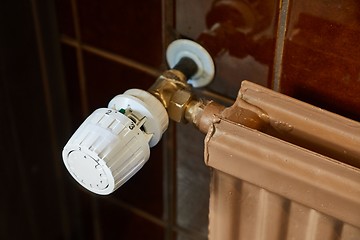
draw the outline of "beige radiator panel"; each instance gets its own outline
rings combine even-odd
[[[213,131],[207,136],[206,151],[206,163],[214,169],[211,182],[209,239],[353,239],[360,239],[360,171],[355,168],[258,132],[223,120],[214,125]]]
[[[305,139],[309,145],[320,140],[319,146],[323,149],[327,141],[337,149],[329,156],[336,156],[336,160],[331,158],[272,136],[220,118],[210,129],[205,140],[205,163],[213,169],[210,189],[209,240],[262,239],[266,240],[279,239],[312,239],[339,239],[343,240],[360,239],[360,172],[358,166],[360,144],[358,132],[360,128],[360,124],[302,103],[298,106],[297,111],[306,111],[306,123],[309,128],[301,127],[300,114],[294,114],[290,111],[284,112],[283,108],[271,106],[270,102],[279,100],[278,93],[266,95],[267,111],[274,114],[268,118],[277,118],[279,122],[290,121],[296,137],[308,130]],[[334,135],[327,139],[315,131],[321,122],[321,131]],[[344,159],[351,160],[352,165],[342,163],[340,153],[342,148],[347,149],[343,151]],[[251,93],[258,94],[263,92],[247,88],[245,94]],[[250,96],[253,102],[262,100],[257,96]],[[312,116],[318,116],[314,121],[308,118]],[[291,104],[300,104],[298,102],[290,100]],[[351,157],[345,156],[349,152]],[[287,100],[282,104],[288,104]],[[345,121],[346,126],[342,125]]]

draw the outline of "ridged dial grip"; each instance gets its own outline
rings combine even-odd
[[[140,130],[141,126],[136,124],[125,115],[115,110],[104,108],[97,110],[88,117],[70,139],[64,148],[63,153],[63,159],[66,167],[73,177],[85,188],[95,193],[103,195],[110,194],[123,184],[139,170],[143,166],[150,156],[149,141],[152,136],[147,134]]]

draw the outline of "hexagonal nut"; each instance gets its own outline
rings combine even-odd
[[[169,118],[177,122],[185,122],[185,111],[187,106],[192,99],[192,93],[188,91],[184,90],[179,90],[175,92],[170,101],[168,109]]]

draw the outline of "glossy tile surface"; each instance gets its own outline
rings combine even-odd
[[[232,98],[236,97],[241,81],[246,79],[255,82],[264,86],[270,86],[272,68],[274,56],[278,3],[274,0],[259,1],[231,0],[201,0],[197,1],[185,0],[176,0],[176,15],[177,23],[176,28],[179,33],[195,40],[202,44],[212,55],[216,63],[216,78],[209,88],[214,91]]]
[[[83,42],[99,48],[104,49],[131,59],[136,60],[142,63],[156,67],[160,65],[163,56],[162,51],[161,0],[150,0],[138,2],[139,1],[124,1],[78,0],[79,19],[81,32],[81,37]]]
[[[273,79],[274,59],[276,55],[275,46],[282,43],[276,40],[277,34],[286,32],[282,67],[283,71],[280,80],[281,90],[287,94],[340,113],[359,119],[359,70],[359,3],[354,0],[337,1],[333,0],[289,0],[290,11],[283,14],[288,18],[287,29],[277,29],[279,18],[279,0],[178,0],[172,1],[160,0],[127,1],[73,0],[57,1],[60,33],[95,48],[101,49],[126,59],[130,59],[142,65],[158,68],[164,59],[163,46],[163,36],[176,35],[193,39],[197,41],[210,51],[216,62],[216,78],[209,89],[223,96],[234,98],[239,90],[240,82],[245,79],[271,88]],[[160,145],[151,150],[151,158],[141,171],[134,176],[131,180],[109,197],[110,201],[102,201],[95,206],[91,195],[82,191],[79,206],[82,227],[94,228],[96,231],[85,233],[83,239],[96,239],[96,232],[100,229],[102,239],[164,239],[163,228],[142,218],[122,205],[117,203],[121,202],[135,210],[147,214],[161,222],[165,220],[169,231],[177,231],[171,239],[206,239],[208,221],[209,181],[208,169],[203,164],[203,135],[198,133],[191,125],[179,125],[170,140],[175,143],[177,148],[173,150],[173,145],[165,142],[168,159],[164,162],[173,162],[177,167],[169,170],[176,180],[169,188],[165,187],[164,177],[163,150]],[[155,78],[133,67],[129,67],[90,53],[81,48],[85,62],[77,61],[76,45],[62,46],[67,88],[73,125],[77,126],[82,120],[81,106],[79,73],[84,69],[86,95],[88,96],[90,112],[100,107],[104,107],[112,97],[130,88],[146,89],[154,82]],[[162,18],[165,14],[170,20],[174,16],[176,27],[163,28]],[[80,24],[80,39],[75,39],[74,20],[78,20]],[[71,2],[76,3],[78,11],[73,15]],[[175,215],[168,214],[167,206],[175,208]],[[73,191],[80,191],[77,185]],[[95,212],[84,212],[88,209]],[[175,8],[170,10],[174,2]],[[173,39],[164,39],[169,42]]]
[[[283,63],[283,72],[281,82],[281,88],[282,92],[315,105],[360,121],[360,47],[359,43],[360,39],[360,2],[353,0],[338,1],[320,0],[314,1],[291,1],[290,10],[288,17],[289,21],[286,36]]]

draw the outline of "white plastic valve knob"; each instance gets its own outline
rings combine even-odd
[[[153,96],[149,93],[145,91],[137,89],[130,89],[123,94],[115,97],[109,104],[109,108],[102,108],[95,111],[87,118],[73,135],[65,146],[62,153],[65,166],[72,176],[85,188],[97,194],[106,195],[111,193],[117,189],[136,173],[147,161],[150,155],[150,147],[157,144],[168,125],[168,117],[165,109],[161,103]]]

